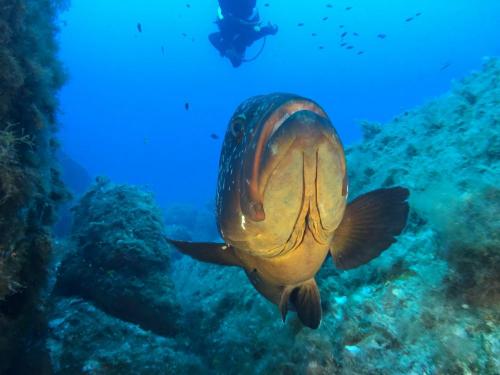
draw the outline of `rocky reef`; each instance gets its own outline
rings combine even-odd
[[[63,4],[59,1],[1,0],[0,5],[0,373],[32,373],[34,368],[39,374],[49,367],[43,344],[46,328],[43,303],[40,298],[47,274],[47,266],[53,246],[49,228],[54,222],[58,205],[68,197],[60,180],[55,161],[57,142],[53,137],[56,127],[57,91],[65,80],[65,75],[57,58],[55,15]]]
[[[162,218],[153,201],[152,195],[133,187],[123,185],[114,186],[101,177],[96,185],[83,196],[78,206],[74,207],[74,224],[71,236],[76,250],[68,254],[62,262],[56,288],[58,295],[79,296],[91,301],[103,310],[126,321],[132,322],[152,331],[169,336],[175,334],[180,311],[175,303],[172,283],[169,276],[170,265]]]
[[[397,243],[375,260],[355,270],[339,272],[328,259],[318,277],[324,314],[319,330],[304,328],[292,313],[283,325],[278,310],[254,290],[241,270],[202,264],[178,255],[164,243],[162,233],[166,230],[185,238],[215,237],[209,228],[198,224],[199,235],[193,229],[193,212],[175,208],[166,229],[150,195],[135,188],[114,185],[101,180],[84,196],[76,209],[72,249],[61,264],[53,299],[48,345],[56,373],[148,373],[312,374],[500,374],[500,286],[499,189],[500,60],[488,59],[482,70],[457,83],[449,93],[421,107],[403,113],[387,124],[363,123],[364,141],[347,149],[351,197],[382,186],[403,185],[411,190],[411,215],[409,224]]]
[[[99,178],[96,183],[82,198],[74,210],[74,222],[68,251],[58,268],[59,272],[53,294],[53,316],[50,324],[51,330],[48,346],[55,370],[60,373],[104,373],[108,374],[145,373],[185,372],[197,368],[197,358],[188,353],[183,354],[183,342],[175,339],[183,325],[170,273],[170,250],[164,238],[165,227],[159,209],[155,206],[152,194],[130,186],[112,184],[104,178]]]

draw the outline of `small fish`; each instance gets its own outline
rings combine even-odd
[[[344,9],[347,11],[352,9],[352,6],[349,6]]]
[[[183,32],[180,34],[184,37],[187,37],[187,33]]]
[[[357,54],[357,55],[361,55],[364,54],[364,51],[359,51]]]
[[[297,26],[299,27],[303,27],[304,25],[304,23],[298,23]]]
[[[451,64],[451,62],[446,62],[448,63],[443,64],[440,69],[440,71],[443,71],[448,68]]]
[[[386,38],[386,34],[382,33],[378,34],[377,37],[381,39],[385,39]]]
[[[137,24],[137,29],[139,33],[142,33],[142,26],[140,22],[138,23]]]
[[[418,12],[414,15],[417,17],[418,17],[423,14],[420,12]]]
[[[319,51],[320,50],[323,50],[324,48],[324,46],[318,46]]]
[[[406,19],[405,22],[409,22],[413,20],[415,18],[412,17],[410,17]]]
[[[186,5],[186,8],[191,8],[191,6],[188,2]]]
[[[215,140],[219,139],[219,137],[216,133],[212,133],[211,132],[210,137]]]
[[[346,49],[350,50],[354,48],[354,46],[350,45],[346,47]]]
[[[329,4],[326,4],[327,9],[328,8],[332,8],[333,7],[332,4],[328,3]]]
[[[143,141],[144,145],[150,144],[149,143],[149,138],[148,137],[144,137]]]
[[[340,27],[341,29],[345,27],[344,25],[339,25],[339,29]]]
[[[313,33],[315,32],[311,33],[311,36],[315,37],[316,35],[317,37],[317,33]]]
[[[344,42],[339,45],[342,47],[343,47],[347,45],[347,44],[348,43]]]
[[[328,18],[330,17],[326,16],[321,19],[324,21],[328,20]]]
[[[165,54],[165,50],[164,46],[161,46],[161,51],[163,56]]]
[[[353,32],[354,37],[355,36],[359,36],[359,33],[355,32]]]
[[[67,27],[68,23],[66,20],[62,20],[61,22],[64,27]]]
[[[188,111],[190,107],[190,106],[189,102],[185,102],[184,107],[186,111]]]
[[[268,7],[271,5],[269,3],[265,3],[264,6],[264,7]]]
[[[344,38],[348,33],[347,32],[343,32],[341,35],[341,38]]]

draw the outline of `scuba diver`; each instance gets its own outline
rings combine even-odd
[[[256,58],[262,51],[263,47],[253,59],[249,60],[245,60],[245,55],[246,49],[256,41],[269,35],[274,35],[278,32],[278,27],[270,23],[262,27],[260,17],[256,5],[256,0],[219,0],[218,16],[216,21],[219,31],[209,35],[209,39],[213,46],[220,52],[221,56],[227,56],[234,67],[238,67],[245,61],[250,61]]]

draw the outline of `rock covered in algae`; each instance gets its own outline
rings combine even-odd
[[[138,325],[124,321],[104,312],[91,302],[78,298],[71,297],[58,299],[54,307],[54,313],[50,322],[50,334],[47,341],[47,346],[51,355],[53,369],[56,374],[106,374],[113,375],[136,374],[154,375],[165,374],[190,374],[203,373],[203,368],[199,359],[187,349],[186,343],[180,343],[173,338],[166,337],[143,329]],[[178,350],[179,346],[185,350]]]
[[[46,328],[42,295],[53,246],[50,230],[58,205],[68,197],[61,183],[55,162],[55,151],[57,144],[53,137],[56,125],[57,100],[56,95],[64,80],[63,70],[57,56],[55,17],[62,2],[55,0],[34,1],[28,0],[0,1],[0,373],[26,373],[51,371],[43,347],[43,341]]]
[[[95,186],[86,193],[74,209],[74,223],[72,231],[72,240],[74,248],[61,263],[55,290],[57,294],[65,296],[80,296],[91,302],[104,311],[123,320],[137,324],[143,328],[167,336],[175,334],[178,329],[179,309],[175,301],[172,282],[169,277],[170,264],[169,249],[163,237],[164,228],[162,218],[151,194],[134,187],[109,183],[106,179],[100,178]]]

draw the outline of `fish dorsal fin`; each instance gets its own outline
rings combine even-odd
[[[334,235],[330,252],[338,269],[351,269],[364,264],[377,257],[392,244],[396,241],[394,237],[400,234],[406,224],[409,208],[407,200],[409,193],[407,189],[399,187],[379,189],[360,196],[347,205],[343,219]]]
[[[288,302],[290,302],[292,306],[296,311],[301,322],[306,326],[313,329],[318,328],[321,320],[321,303],[320,294],[316,283],[314,279],[310,279],[297,286],[287,286],[283,291],[279,305],[283,320],[284,322],[288,311]]]
[[[230,266],[241,266],[240,260],[236,255],[233,247],[222,243],[198,242],[179,241],[166,238],[166,240],[180,251],[189,256],[200,261],[214,264]]]

